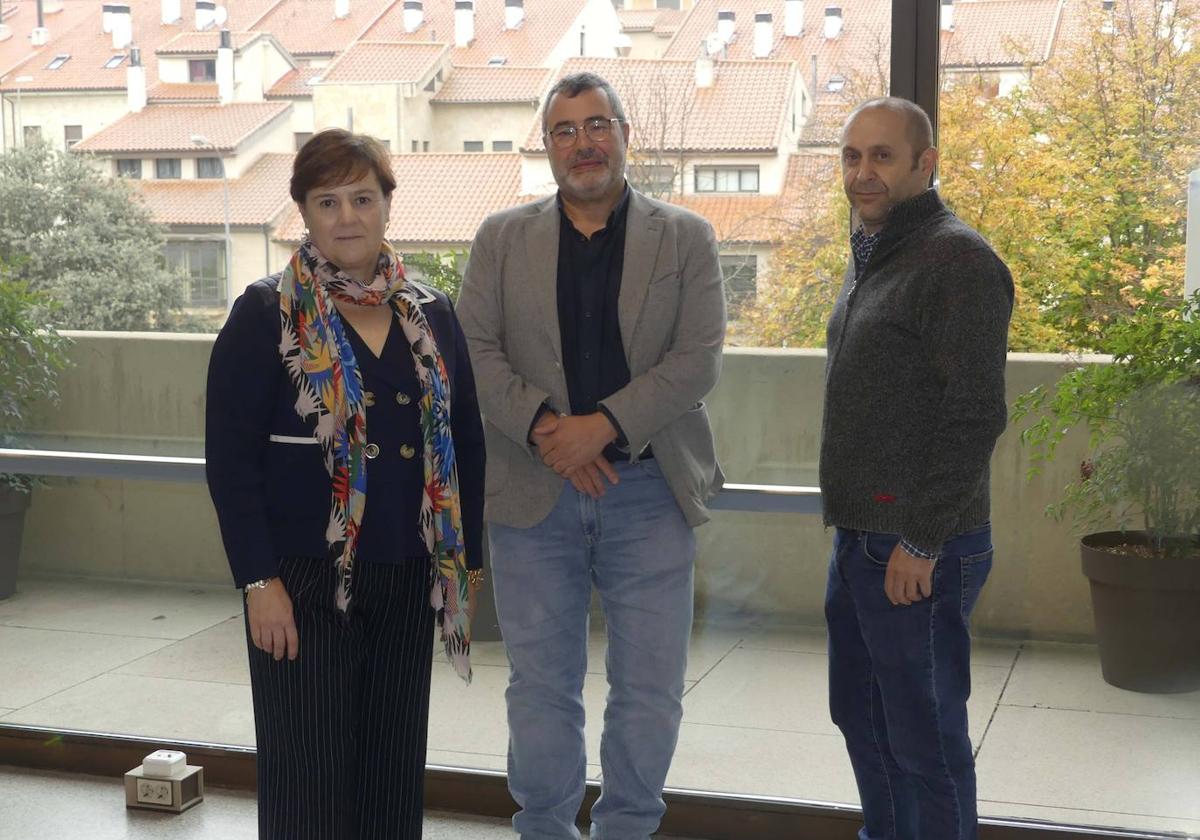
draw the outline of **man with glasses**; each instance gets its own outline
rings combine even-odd
[[[860,793],[864,821],[859,840],[970,840],[977,836],[976,779],[967,719],[970,678],[969,617],[989,572],[993,558],[989,520],[989,461],[997,438],[1006,426],[1005,371],[1007,333],[1015,289],[1008,269],[983,238],[947,209],[930,183],[937,159],[930,119],[918,105],[899,98],[869,100],[851,112],[840,135],[843,186],[853,209],[850,262],[829,322],[820,479],[825,524],[837,527],[826,595],[831,715],[843,734]]]
[[[486,509],[497,610],[508,656],[509,789],[521,809],[513,818],[514,829],[525,838],[579,838],[575,822],[585,789],[586,763],[582,693],[588,657],[588,617],[593,585],[599,594],[607,629],[608,694],[600,752],[603,792],[591,811],[592,840],[638,840],[654,833],[665,809],[661,794],[677,739],[693,601],[694,527],[708,519],[705,503],[723,484],[703,399],[718,379],[725,324],[724,296],[715,240],[710,224],[688,211],[647,198],[625,184],[624,172],[630,126],[613,86],[590,72],[562,78],[548,93],[542,111],[543,138],[558,194],[487,218],[475,236],[458,306],[477,377],[487,439]]]

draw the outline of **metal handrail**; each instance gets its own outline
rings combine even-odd
[[[0,448],[0,472],[45,476],[145,480],[190,483],[203,483],[205,479],[205,459],[197,457],[158,456],[50,450]],[[727,483],[718,495],[710,500],[709,507],[714,510],[775,513],[816,514],[820,512],[820,490],[816,486]]]

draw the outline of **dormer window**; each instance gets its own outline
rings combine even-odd
[[[124,62],[126,58],[125,54],[111,56],[104,65],[104,69],[114,69],[120,66]]]
[[[51,70],[56,70],[61,68],[70,58],[70,54],[58,54],[51,60],[46,69]]]
[[[208,83],[216,81],[216,63],[215,59],[192,59],[188,61],[188,74],[189,82],[196,83]]]

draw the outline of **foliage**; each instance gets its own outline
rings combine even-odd
[[[467,254],[463,252],[455,252],[448,254],[442,254],[427,252],[416,252],[403,254],[403,263],[407,275],[413,279],[437,289],[448,295],[452,301],[456,301],[462,282],[462,273],[459,267],[465,265]]]
[[[1022,434],[1022,440],[1033,449],[1034,471],[1055,455],[1056,447],[1073,428],[1082,424],[1089,434],[1089,456],[1081,466],[1080,477],[1066,488],[1062,499],[1047,510],[1058,519],[1071,510],[1076,527],[1085,532],[1105,527],[1114,517],[1122,531],[1138,519],[1159,552],[1188,546],[1185,536],[1200,537],[1200,291],[1188,301],[1150,289],[1131,315],[1109,326],[1106,337],[1113,352],[1113,363],[1083,365],[1065,374],[1052,389],[1039,387],[1019,398],[1013,419],[1037,418]]]
[[[1108,333],[1156,289],[1182,291],[1187,175],[1200,159],[1200,49],[1190,49],[1183,32],[1200,33],[1200,21],[1158,0],[1144,4],[1119,1],[1110,31],[1104,31],[1100,4],[1090,11],[1079,43],[1063,45],[1048,63],[1033,68],[1029,84],[1004,97],[994,96],[987,74],[960,77],[945,87],[938,104],[941,193],[951,209],[988,239],[1012,270],[1017,290],[1009,348],[1018,351],[1113,350]],[[780,264],[767,285],[755,330],[760,343],[823,346],[821,328],[833,301],[821,265],[849,259],[844,208],[819,217],[782,243]],[[786,309],[790,303],[819,307],[799,316]]]
[[[183,303],[183,283],[164,266],[162,230],[124,182],[103,178],[82,155],[59,152],[40,142],[0,155],[0,257],[14,266],[14,276],[59,305],[47,313],[59,328],[107,330],[171,329]]]
[[[53,327],[39,319],[39,314],[53,309],[53,304],[41,294],[31,291],[25,281],[14,279],[10,268],[0,262],[0,446],[9,447],[14,445],[12,434],[24,426],[28,409],[34,402],[57,401],[57,377],[67,364],[66,348],[68,341],[56,333]],[[0,473],[0,485],[27,491],[30,486],[29,478]]]

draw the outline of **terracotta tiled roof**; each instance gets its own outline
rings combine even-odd
[[[1087,42],[1091,35],[1106,23],[1106,17],[1099,3],[1086,0],[1065,0],[1055,48],[1056,53]],[[1142,25],[1154,20],[1158,8],[1161,8],[1161,0],[1115,0],[1112,20],[1119,31],[1125,30],[1130,20],[1137,24]],[[1194,21],[1200,14],[1200,4],[1192,0],[1183,0],[1177,4],[1180,13],[1186,12]]]
[[[312,88],[308,81],[319,77],[323,71],[312,67],[310,62],[305,60],[296,60],[296,68],[289,71],[277,81],[264,95],[268,98],[303,98],[312,96]]]
[[[19,67],[11,68],[8,79],[0,85],[1,90],[15,89],[15,76],[33,76],[32,81],[21,84],[24,91],[85,90],[125,90],[127,61],[112,69],[104,69],[104,65],[113,55],[124,54],[126,50],[113,50],[111,36],[102,32],[102,4],[91,0],[83,0],[84,11],[73,13],[73,25],[56,24],[57,15],[47,17],[47,27],[51,30],[49,44],[34,51]],[[147,87],[157,83],[157,62],[152,59],[156,49],[180,33],[194,31],[194,9],[185,1],[181,22],[167,25],[161,24],[161,0],[126,0],[131,7],[133,22],[133,41],[142,51]],[[237,30],[248,29],[251,21],[258,18],[269,4],[279,0],[229,0],[226,4],[229,12],[228,27]],[[57,70],[48,69],[49,62],[58,54],[70,55],[70,59]],[[79,0],[63,0],[65,16],[66,5]],[[21,15],[26,14],[23,1]]]
[[[693,59],[702,54],[704,38],[717,29],[717,11],[732,11],[735,15],[735,36],[724,52],[729,59],[753,60],[753,30],[755,13],[763,11],[772,13],[774,40],[770,60],[797,61],[806,84],[812,85],[812,63],[816,62],[818,87],[824,87],[831,75],[876,77],[879,68],[888,73],[890,57],[891,0],[842,0],[836,3],[804,2],[804,26],[800,37],[784,37],[784,0],[697,0],[663,56],[674,59]],[[827,5],[835,5],[843,9],[843,28],[837,39],[824,38],[824,10]]]
[[[627,33],[652,32],[659,34],[669,34],[675,32],[686,17],[686,13],[678,10],[664,9],[618,9],[617,13],[621,26],[621,31]]]
[[[805,146],[822,146],[840,143],[841,128],[855,103],[847,98],[830,96],[818,99],[815,105],[811,110],[801,131],[800,145]]]
[[[221,179],[135,180],[130,182],[159,223],[182,225],[222,225],[224,221],[224,186]],[[269,154],[263,156],[239,178],[229,180],[230,223],[234,225],[262,225],[274,222],[291,202],[289,194],[289,183],[293,158],[292,154]]]
[[[234,103],[227,105],[152,105],[137,113],[130,113],[75,145],[75,150],[105,153],[195,151],[196,147],[189,139],[194,132],[201,131],[220,151],[234,151],[241,142],[266,125],[287,115],[292,107],[287,101],[261,103]]]
[[[718,152],[774,150],[778,145],[792,94],[795,75],[795,64],[771,61],[727,61],[718,63],[713,87],[698,90],[695,84],[695,66],[692,60],[674,60],[573,58],[564,63],[557,77],[585,70],[595,72],[611,82],[621,98],[633,128],[632,149],[652,144],[655,149]],[[532,152],[544,150],[539,117],[532,126],[524,147]]]
[[[412,154],[393,156],[392,163],[398,186],[393,198],[387,236],[394,243],[456,243],[466,246],[471,242],[480,223],[488,214],[528,199],[517,197],[520,186],[520,158],[518,154]],[[294,206],[287,210],[274,236],[281,242],[298,242],[304,225]]]
[[[655,22],[654,29],[655,33],[664,35],[673,34],[681,27],[688,14],[680,10],[664,9],[660,10]]]
[[[219,47],[220,31],[213,30],[181,32],[154,50],[157,55],[182,55],[215,54]],[[266,33],[254,31],[231,32],[232,47],[236,51],[240,51],[262,37],[269,37]]]
[[[0,76],[36,53],[48,53],[52,56],[63,36],[88,15],[93,6],[92,0],[63,0],[58,11],[44,13],[44,21],[50,37],[48,44],[41,47],[33,47],[30,43],[29,36],[33,28],[37,26],[36,0],[6,0],[3,4],[5,25],[9,26],[12,36],[0,43]]]
[[[384,10],[394,5],[398,10],[402,4],[396,0],[350,0],[350,14],[344,19],[334,19],[334,0],[281,0],[255,23],[253,28],[272,33],[292,55],[334,55],[342,52],[372,26]],[[387,40],[373,35],[372,40]]]
[[[1060,18],[1062,0],[971,0],[954,4],[954,31],[941,33],[942,66],[955,67],[1021,65],[1028,62],[1041,63],[1048,59],[1054,42]]]
[[[449,49],[448,45],[441,43],[382,42],[362,41],[353,45],[327,68],[319,80],[323,83],[388,83],[417,82],[426,76]]]
[[[653,31],[656,21],[661,11],[657,9],[619,9],[617,12],[622,31],[627,33],[636,32],[646,32]]]
[[[148,102],[208,101],[216,102],[218,98],[218,87],[216,83],[167,83],[159,82],[147,91]]]
[[[432,99],[433,103],[477,103],[538,101],[548,86],[550,71],[543,67],[477,67],[455,66],[451,71],[445,83]]]
[[[524,0],[526,16],[522,25],[515,30],[504,30],[504,3],[500,0],[476,0],[475,19],[475,39],[469,47],[453,49],[452,60],[456,65],[485,65],[492,57],[504,57],[509,66],[534,66],[545,65],[552,51],[566,35],[571,26],[583,11],[588,0]],[[454,44],[454,0],[424,0],[424,24],[411,34],[404,30],[402,3],[396,2],[370,30],[366,37],[382,40],[444,41]]]
[[[791,155],[782,193],[778,195],[713,194],[692,194],[670,198],[671,202],[692,210],[707,219],[713,226],[717,238],[723,245],[740,244],[759,244],[775,242],[811,220],[825,204],[831,184],[837,173],[837,160],[834,156],[808,153],[800,153]]]

